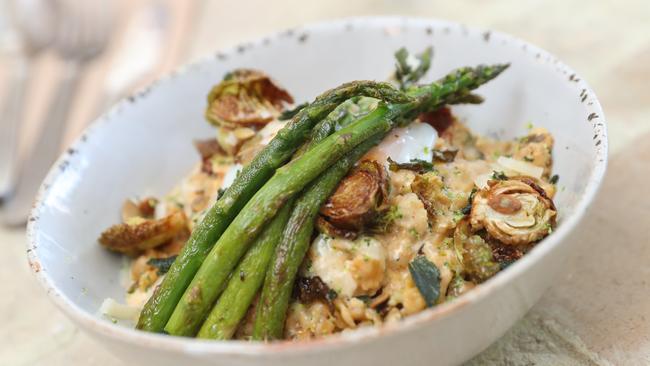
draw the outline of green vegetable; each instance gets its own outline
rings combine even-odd
[[[397,205],[390,205],[379,214],[372,226],[371,231],[378,233],[386,233],[393,224],[397,219],[401,219],[403,216],[399,209]]]
[[[440,294],[440,273],[438,268],[430,261],[426,257],[419,255],[414,258],[408,265],[411,276],[416,286],[423,297],[428,307],[432,307],[437,304]]]
[[[418,159],[412,159],[407,163],[398,163],[391,159],[393,158],[388,157],[389,169],[394,172],[402,169],[411,170],[420,173],[429,172],[434,170],[434,167],[432,163],[424,160]]]
[[[430,47],[426,48],[421,54],[415,56],[417,63],[414,69],[408,62],[409,53],[405,48],[401,47],[395,54],[396,64],[396,71],[395,69],[394,77],[402,90],[405,90],[413,86],[424,76],[431,66],[431,60],[433,53],[433,49]]]
[[[475,282],[479,283],[483,282],[496,274],[501,269],[494,257],[492,249],[488,243],[478,235],[472,235],[470,231],[468,221],[464,220],[457,225],[454,235],[454,247],[457,256],[462,266],[462,271],[464,276]]]
[[[552,184],[557,184],[557,183],[559,180],[559,175],[556,174],[552,176],[549,181]]]
[[[160,285],[145,305],[136,328],[153,332],[161,332],[168,321],[178,302],[192,280],[208,253],[230,223],[249,200],[273,174],[277,168],[283,165],[306,139],[316,123],[326,116],[340,103],[354,96],[363,95],[393,102],[405,102],[410,100],[389,84],[365,81],[358,81],[344,84],[317,97],[313,103],[298,112],[275,137],[271,142],[260,151],[249,165],[245,166],[232,184],[209,210],[201,221],[195,228],[181,252]]]
[[[195,334],[221,292],[230,273],[266,222],[270,219],[289,198],[300,191],[332,164],[341,158],[356,146],[370,137],[390,130],[394,124],[387,118],[388,108],[384,105],[380,105],[375,110],[327,138],[307,151],[303,155],[277,170],[275,175],[252,197],[215,244],[179,301],[164,329],[170,334],[177,335],[191,336]],[[279,131],[278,136],[282,135],[284,131]]]
[[[508,178],[506,174],[502,171],[493,171],[493,173],[491,177],[494,180],[507,180]]]
[[[380,141],[385,133],[379,135],[364,142],[334,164],[311,184],[297,200],[288,222],[273,257],[272,263],[268,268],[256,314],[252,339],[263,340],[277,339],[282,337],[289,302],[297,273],[310,245],[316,217],[321,206],[332,193],[340,181],[359,158]]]
[[[336,131],[347,126],[354,121],[377,107],[379,100],[374,98],[364,97],[353,97],[340,104],[314,127],[311,132],[309,142],[305,143],[298,151],[295,155],[300,155],[316,143],[321,141]]]
[[[281,113],[278,117],[277,119],[281,121],[288,120],[292,119],[296,114],[309,105],[307,102],[300,104],[295,107],[292,109],[286,110]]]
[[[464,215],[468,215],[471,213],[472,207],[473,199],[478,190],[475,186],[470,193],[469,197],[468,198],[468,202],[466,206],[461,210],[461,213]]]
[[[197,337],[222,340],[230,339],[235,332],[239,323],[244,317],[250,305],[254,299],[264,280],[266,270],[288,220],[293,204],[293,200],[289,200],[258,237],[239,264],[232,273],[240,275],[231,276],[227,286],[198,333]]]
[[[150,258],[147,262],[147,264],[152,266],[156,268],[157,270],[157,274],[160,275],[167,273],[169,269],[175,260],[177,256],[170,256],[172,257],[162,258]]]
[[[435,109],[464,97],[474,89],[495,77],[509,65],[497,65],[458,69],[437,82],[409,90],[410,99],[384,83],[359,82],[349,83],[326,93],[296,115],[256,157],[242,172],[217,203],[209,210],[204,219],[197,227],[160,286],[146,305],[140,317],[138,328],[153,331],[161,331],[163,326],[169,334],[194,335],[222,290],[228,276],[255,236],[276,210],[293,194],[300,190],[331,164],[363,140],[377,133],[389,130],[396,123],[407,123],[423,111]],[[304,140],[315,123],[330,112],[342,101],[354,95],[364,95],[402,104],[379,105],[374,111],[315,146],[294,162],[278,170],[276,174],[263,188],[259,188],[293,153]]]

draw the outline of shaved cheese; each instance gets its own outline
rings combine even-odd
[[[480,189],[484,189],[488,187],[488,182],[492,177],[493,173],[492,172],[479,175],[474,178],[474,184]]]
[[[111,298],[106,298],[100,307],[99,312],[103,315],[109,316],[115,319],[134,321],[138,321],[137,320],[141,311],[140,308],[127,305],[119,303]]]
[[[498,158],[497,163],[502,166],[507,170],[514,171],[522,175],[530,176],[535,178],[540,179],[543,173],[544,169],[535,165],[522,161],[502,156]]]

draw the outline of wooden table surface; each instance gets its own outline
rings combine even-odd
[[[266,1],[195,1],[189,7],[178,1],[169,0],[173,7],[178,7],[176,31],[183,36],[160,72],[231,45],[277,30],[319,20],[358,15],[403,15],[442,18],[510,33],[545,48],[576,69],[592,86],[603,104],[610,134],[610,159],[608,173],[599,196],[573,239],[581,246],[579,254],[569,260],[570,271],[547,291],[540,302],[503,338],[468,364],[477,365],[650,365],[650,183],[650,4],[649,0],[587,1],[500,0],[496,1],[467,0],[459,1],[392,0]],[[65,318],[48,299],[29,271],[26,263],[24,229],[0,229],[0,242],[4,250],[0,258],[0,277],[3,283],[0,299],[0,365],[124,365]],[[81,110],[74,114],[79,121],[89,118]],[[105,69],[98,66],[93,85]]]

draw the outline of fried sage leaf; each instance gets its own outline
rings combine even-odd
[[[429,307],[433,307],[437,302],[440,295],[440,281],[441,281],[439,269],[430,261],[426,257],[419,255],[412,260],[408,265],[411,276],[416,286],[423,297],[428,308]]]
[[[152,258],[147,261],[147,264],[152,266],[156,268],[158,275],[161,275],[167,273],[169,269],[175,260],[177,256],[176,255],[165,258]]]
[[[401,169],[411,170],[419,173],[423,173],[433,171],[434,167],[432,163],[424,160],[418,159],[412,159],[406,163],[398,163],[391,159],[393,158],[388,157],[389,168],[392,172],[397,171]]]

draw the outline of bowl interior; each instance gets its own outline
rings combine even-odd
[[[508,36],[472,30],[450,23],[421,20],[381,19],[338,22],[285,32],[253,43],[245,44],[190,66],[121,103],[92,126],[78,142],[61,158],[48,177],[34,211],[30,230],[32,237],[31,260],[48,287],[67,304],[94,315],[105,297],[124,299],[124,288],[120,277],[121,259],[100,248],[96,240],[102,230],[118,221],[121,204],[126,197],[165,194],[199,159],[192,145],[192,139],[212,137],[214,131],[202,118],[207,92],[227,71],[237,67],[250,67],[265,70],[289,90],[298,102],[310,100],[320,92],[346,81],[358,79],[385,79],[393,69],[393,53],[402,45],[415,52],[433,45],[434,58],[429,80],[433,80],[453,68],[484,63],[511,63],[511,67],[502,76],[477,91],[487,99],[482,105],[453,107],[454,112],[478,132],[504,138],[512,138],[525,134],[529,123],[549,129],[555,138],[554,157],[554,172],[560,176],[556,201],[560,214],[560,226],[571,216],[590,185],[597,184],[605,164],[606,144],[602,115],[595,97],[583,81],[545,52]]]

